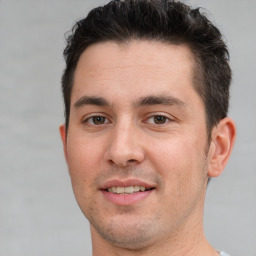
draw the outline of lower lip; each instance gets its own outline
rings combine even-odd
[[[109,201],[117,205],[126,206],[134,204],[141,201],[149,196],[153,191],[154,190],[150,190],[142,192],[138,192],[130,194],[119,194],[113,193],[103,190],[101,190],[105,198]]]

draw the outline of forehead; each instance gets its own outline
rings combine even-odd
[[[81,54],[74,76],[74,84],[71,101],[77,100],[83,94],[90,94],[104,97],[110,95],[117,94],[125,99],[143,96],[142,94],[159,94],[171,93],[174,97],[181,96],[176,94],[181,94],[195,93],[193,88],[194,66],[194,57],[189,47],[185,45],[179,45],[165,44],[155,41],[136,40],[126,43],[118,43],[110,41],[91,45]]]

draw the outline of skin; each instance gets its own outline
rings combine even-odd
[[[132,41],[126,44],[119,44],[110,41],[93,45],[86,49],[80,58],[75,73],[71,101],[70,121],[67,134],[64,124],[59,128],[75,196],[82,211],[90,222],[94,256],[105,255],[199,255],[219,255],[205,239],[203,229],[203,208],[208,178],[219,176],[227,163],[235,138],[235,124],[229,117],[222,120],[213,128],[210,143],[207,137],[205,111],[203,102],[193,87],[194,56],[187,45],[168,45],[153,41]],[[100,189],[105,182],[113,179],[124,180],[136,178],[154,186],[154,190],[145,198],[133,204],[127,205],[118,205],[106,199]]]

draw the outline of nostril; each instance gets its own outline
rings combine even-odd
[[[131,160],[128,160],[128,162],[135,162],[137,160],[133,159],[129,159]]]

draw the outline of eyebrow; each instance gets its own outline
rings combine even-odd
[[[166,105],[170,106],[175,105],[180,107],[184,107],[186,104],[181,100],[175,97],[171,96],[166,96],[160,95],[158,96],[152,95],[144,97],[143,97],[134,102],[134,105],[140,107],[144,106],[161,105]],[[75,102],[74,106],[76,107],[74,108],[79,108],[86,105],[106,106],[110,105],[106,99],[101,97],[91,96],[82,96],[79,100]]]
[[[140,106],[160,105],[170,105],[168,106],[175,105],[181,107],[183,107],[187,105],[181,100],[175,97],[171,96],[163,96],[165,95],[156,96],[152,95],[152,96],[143,97],[136,101],[135,105]]]
[[[75,102],[74,106],[77,108],[81,107],[85,105],[89,105],[104,106],[108,106],[109,104],[106,99],[105,99],[101,97],[88,96],[84,96],[79,99],[79,100]]]

